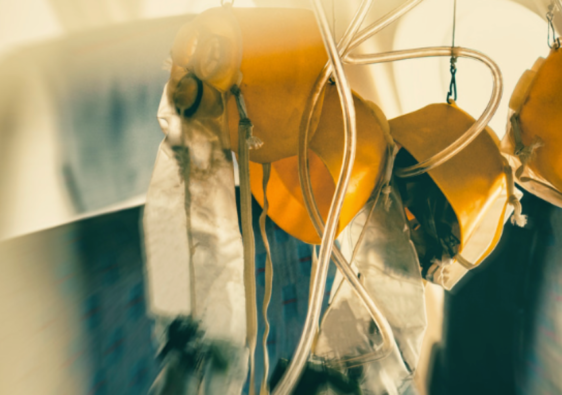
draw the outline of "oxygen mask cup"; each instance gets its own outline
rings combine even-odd
[[[531,69],[525,71],[513,92],[509,104],[509,118],[507,124],[507,130],[500,147],[514,169],[516,182],[527,191],[556,206],[562,207],[562,163],[560,153],[560,146],[562,142],[559,125],[562,120],[562,113],[560,109],[562,102],[562,97],[560,93],[562,85],[562,74],[560,70],[562,63],[562,51],[558,46],[554,46],[546,59],[540,57],[535,63]]]
[[[229,368],[222,371],[199,367],[199,371],[194,373],[176,357],[168,358],[163,372],[153,387],[154,394],[164,394],[169,381],[180,380],[185,389],[205,383],[206,393],[240,394],[245,380],[247,352],[245,348],[246,331],[245,322],[245,303],[243,275],[243,249],[236,208],[234,174],[224,110],[224,95],[188,72],[175,86],[166,85],[158,112],[158,119],[166,137],[160,146],[147,196],[144,217],[146,268],[151,313],[158,318],[170,321],[179,316],[190,316],[198,322],[205,339],[221,345]]]
[[[494,132],[488,126],[461,150],[445,162],[423,174],[399,178],[395,180],[406,208],[412,233],[412,238],[417,250],[424,278],[450,289],[470,270],[477,266],[493,251],[500,239],[505,222],[511,217],[511,222],[523,227],[526,219],[519,201],[520,195],[513,183],[512,170],[499,151],[499,142]],[[404,168],[420,163],[449,147],[476,124],[474,118],[453,103],[433,103],[419,110],[398,117],[390,121],[392,136],[402,148],[396,159],[397,175]]]
[[[399,394],[410,385],[419,357],[423,337],[427,323],[424,300],[424,288],[417,254],[411,239],[403,206],[398,192],[393,189],[389,196],[391,205],[387,209],[381,197],[369,201],[342,234],[342,251],[347,259],[351,259],[353,249],[362,237],[354,257],[352,264],[366,288],[392,329],[395,341],[392,345],[392,353],[381,360],[377,350],[381,343],[380,331],[347,281],[340,281],[337,290],[323,319],[314,349],[314,356],[345,370],[359,366],[363,366],[362,390],[371,394]]]

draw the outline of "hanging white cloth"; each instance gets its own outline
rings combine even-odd
[[[160,147],[147,197],[144,216],[144,224],[149,305],[150,312],[157,317],[171,318],[190,315],[198,321],[207,339],[228,344],[227,356],[229,367],[226,373],[205,378],[206,393],[239,394],[246,378],[246,351],[245,302],[243,276],[243,250],[236,209],[233,168],[229,149],[224,149],[221,137],[222,114],[218,119],[182,120],[170,101],[166,85],[158,113],[159,122],[167,137]],[[192,379],[180,370],[177,375],[187,381]],[[169,370],[177,369],[172,357]],[[185,388],[194,384],[185,382]]]
[[[363,379],[361,387],[367,394],[400,394],[409,387],[419,358],[423,337],[427,323],[424,299],[424,290],[418,258],[410,238],[407,222],[399,195],[394,189],[390,196],[392,203],[388,211],[380,201],[369,220],[368,215],[375,201],[370,201],[346,229],[342,237],[342,251],[348,261],[366,223],[365,235],[354,260],[353,264],[370,295],[392,328],[395,341],[390,354],[386,358],[375,360],[382,339],[372,319],[347,281],[341,281],[337,291],[323,319],[314,353],[318,356],[337,363],[343,361],[346,366],[363,366]]]

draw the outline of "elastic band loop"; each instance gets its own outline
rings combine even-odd
[[[266,229],[266,221],[269,204],[267,198],[267,187],[270,177],[271,163],[267,163],[263,165],[263,193],[264,199],[263,210],[259,220],[261,235],[266,252],[265,275],[265,285],[262,312],[264,320],[264,332],[262,340],[264,359],[264,371],[260,391],[260,395],[268,395],[269,393],[268,385],[269,367],[269,357],[267,345],[267,341],[270,329],[270,325],[268,320],[267,313],[272,294],[273,270],[270,245],[268,241]]]
[[[515,173],[515,178],[520,179],[523,173],[526,166],[533,157],[535,152],[538,148],[542,147],[542,143],[537,137],[530,146],[525,146],[522,141],[522,134],[519,115],[518,113],[514,113],[510,119],[510,123],[513,137],[515,142],[514,153],[519,159],[521,164]]]
[[[527,223],[527,216],[522,214],[522,206],[519,200],[515,194],[515,186],[514,179],[513,170],[506,158],[502,157],[504,167],[504,171],[506,175],[507,186],[508,190],[508,203],[513,207],[514,211],[511,220],[512,224],[516,225],[520,227],[524,227]]]
[[[387,213],[390,209],[392,201],[391,202],[390,195],[392,192],[391,180],[396,156],[399,150],[399,146],[395,144],[394,140],[390,136],[391,142],[388,147],[388,152],[384,182],[384,186],[381,192],[385,195],[384,206]]]
[[[257,339],[257,304],[255,270],[255,243],[252,225],[252,198],[250,185],[249,164],[249,153],[246,141],[247,129],[251,127],[251,123],[246,122],[245,111],[240,111],[244,107],[243,102],[238,105],[240,118],[238,139],[240,194],[241,216],[242,233],[244,250],[244,275],[245,295],[247,335],[247,345],[249,349],[250,376],[249,387],[249,395],[255,395],[255,351]]]

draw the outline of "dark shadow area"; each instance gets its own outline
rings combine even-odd
[[[519,394],[522,383],[526,375],[526,359],[529,354],[536,320],[537,298],[544,280],[545,252],[551,243],[553,230],[550,218],[556,208],[530,194],[526,194],[522,201],[524,212],[530,218],[527,227],[520,228],[507,223],[501,240],[496,250],[477,268],[470,272],[451,292],[446,294],[445,307],[444,338],[435,358],[434,373],[431,382],[431,395],[443,395],[484,394],[504,395]]]

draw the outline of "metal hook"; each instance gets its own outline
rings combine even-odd
[[[447,104],[451,104],[450,98],[453,96],[453,101],[457,101],[457,93],[456,74],[457,70],[456,66],[457,58],[456,56],[452,55],[450,61],[450,67],[451,79],[449,87],[449,90],[447,94]]]
[[[459,138],[445,149],[429,158],[415,165],[396,170],[396,175],[400,177],[411,177],[422,174],[437,167],[451,158],[471,143],[484,129],[496,111],[500,103],[503,84],[499,67],[487,56],[479,52],[460,47],[454,47],[454,55],[457,57],[466,57],[478,60],[486,65],[492,73],[493,81],[492,91],[490,100],[486,108],[478,120]],[[407,59],[421,58],[437,56],[451,56],[451,47],[430,47],[375,54],[368,54],[352,56],[347,56],[345,60],[345,64],[363,65],[395,61]]]
[[[457,1],[455,0],[454,3],[453,20],[452,41],[451,52],[450,67],[451,79],[449,87],[449,92],[448,90],[446,102],[451,105],[450,98],[454,93],[454,101],[458,100],[457,99],[457,95],[456,74],[457,70],[456,66],[457,58],[454,53],[455,44],[456,24],[456,13]]]
[[[548,29],[547,42],[548,46],[552,49],[553,48],[557,50],[559,49],[561,45],[559,37],[556,37],[556,31],[553,23],[554,11],[555,6],[552,3],[548,8],[549,11],[547,12],[546,16],[548,23]],[[552,43],[551,40],[551,34],[552,36]]]

